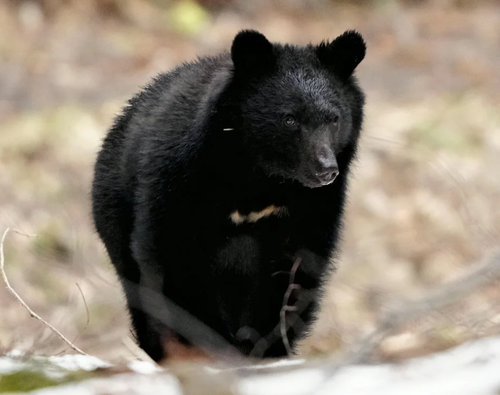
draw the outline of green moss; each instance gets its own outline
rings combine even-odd
[[[46,375],[36,370],[27,369],[16,372],[3,375],[0,375],[0,393],[11,393],[32,391],[48,387],[84,380],[95,376],[94,372],[81,371],[71,372],[59,379],[48,378]]]
[[[48,378],[41,373],[24,370],[0,376],[0,393],[19,392],[31,391],[51,386],[58,385],[59,381]]]

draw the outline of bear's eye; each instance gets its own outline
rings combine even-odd
[[[332,121],[333,125],[337,126],[339,122],[339,117],[338,115],[334,115],[332,119]]]
[[[292,116],[287,116],[284,118],[284,122],[287,127],[292,127],[296,126],[297,123],[294,117]]]

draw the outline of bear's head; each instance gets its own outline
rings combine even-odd
[[[358,32],[348,31],[330,42],[324,42],[318,45],[296,46],[270,43],[265,36],[253,30],[244,30],[237,34],[231,47],[231,57],[233,64],[232,79],[227,98],[232,115],[231,133],[236,133],[246,155],[252,158],[252,162],[267,174],[297,181],[308,187],[321,187],[332,183],[338,174],[346,168],[354,154],[361,127],[364,97],[353,76],[354,70],[364,57],[366,49],[364,40]]]

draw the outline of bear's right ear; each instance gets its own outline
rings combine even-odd
[[[258,32],[253,30],[242,30],[234,38],[231,49],[231,57],[233,62],[236,75],[251,76],[261,75],[272,68],[275,62],[273,50],[273,45],[269,42],[265,36]]]
[[[345,32],[330,43],[326,42],[321,43],[316,49],[316,53],[321,62],[332,69],[340,78],[346,79],[350,77],[360,62],[364,59],[366,52],[366,45],[363,38],[358,32],[350,30]]]

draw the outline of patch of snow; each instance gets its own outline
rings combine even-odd
[[[342,366],[332,374],[326,365],[312,365],[302,360],[287,360],[231,369],[218,369],[205,367],[204,370],[213,374],[234,372],[235,389],[239,395],[322,395],[339,394],[360,395],[364,394],[377,395],[471,395],[498,395],[500,391],[500,337],[490,337],[467,343],[452,349],[429,356],[414,359],[397,364],[363,365]],[[97,395],[105,393],[109,394],[162,395],[181,395],[183,391],[178,379],[171,373],[149,362],[136,361],[128,365],[133,372],[91,379],[77,383],[72,383],[31,392],[32,395]],[[91,370],[100,367],[111,366],[106,362],[96,358],[77,355],[67,355],[62,357],[36,358],[50,362],[42,368],[48,373],[56,365],[57,371],[82,369]],[[11,372],[30,366],[29,362],[5,357],[0,359],[0,373]]]
[[[0,374],[7,374],[17,372],[17,371],[22,370],[25,365],[22,361],[10,358],[11,357],[0,357]]]
[[[66,354],[68,355],[45,357],[34,357],[38,360],[43,360],[48,361],[54,365],[61,368],[66,370],[73,371],[81,370],[90,371],[95,370],[99,368],[104,368],[111,367],[111,364],[98,358],[92,356],[88,356],[77,354]]]
[[[327,369],[318,368],[314,369],[302,369],[276,374],[256,375],[242,379],[239,383],[242,394],[247,395],[294,395],[311,394],[318,395],[341,394],[359,395],[363,394],[378,395],[420,395],[424,393],[428,395],[498,395],[500,388],[500,337],[493,337],[470,342],[449,350],[429,356],[411,360],[398,364],[344,366],[331,376],[326,375]]]
[[[155,395],[184,395],[179,381],[173,376],[168,374],[156,375],[152,376],[148,375],[129,374],[121,374],[105,378],[90,379],[82,382],[63,385],[56,387],[52,387],[30,392],[30,395],[91,395],[114,394]]]
[[[298,369],[298,370],[285,373],[256,375],[252,376],[240,380],[237,385],[238,389],[237,393],[248,395],[260,394],[271,395],[297,395],[314,394],[311,389],[320,385],[324,380],[324,376],[320,369]]]
[[[254,372],[265,369],[279,368],[284,367],[299,366],[305,363],[305,359],[285,359],[269,362],[264,362],[256,364],[250,364],[245,366],[227,367],[221,368],[217,367],[209,366],[204,367],[206,371],[212,373],[216,373],[234,371],[244,371],[249,373]]]
[[[50,387],[30,392],[30,394],[35,395],[92,395],[96,395],[96,393],[93,389],[89,387],[76,384],[69,384],[64,386],[54,387]]]
[[[257,369],[255,370],[266,368],[280,367],[295,366],[299,366],[307,362],[303,359],[283,359],[285,360],[280,360],[267,363],[264,363],[252,366],[252,368]]]
[[[146,361],[133,361],[128,364],[128,367],[132,370],[137,373],[144,374],[149,374],[156,373],[164,371],[165,370],[160,367],[150,362]]]
[[[8,352],[7,352],[6,356],[8,357],[15,358],[19,358],[25,355],[25,352],[20,350],[15,349]]]

